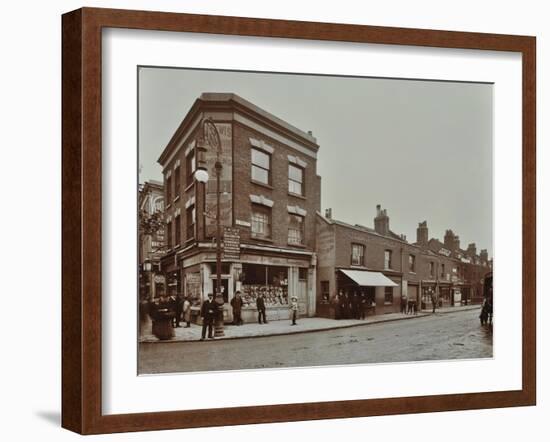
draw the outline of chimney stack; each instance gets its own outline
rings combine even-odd
[[[489,262],[487,249],[481,249],[480,254],[480,260],[483,265],[483,263],[487,263]]]
[[[428,243],[428,232],[427,221],[424,221],[419,223],[417,230],[417,243],[421,245],[427,245]]]
[[[381,205],[376,205],[377,214],[374,220],[374,226],[376,232],[382,235],[389,235],[389,219],[386,209],[381,209]]]
[[[325,217],[328,219],[332,219],[332,210],[331,208],[327,208],[326,210],[325,208]]]
[[[475,257],[477,255],[477,251],[476,244],[474,243],[470,243],[468,246],[467,251],[467,255],[471,257]]]
[[[444,244],[445,248],[449,250],[454,252],[460,248],[460,243],[459,236],[454,234],[455,233],[451,230],[449,229],[445,231]]]

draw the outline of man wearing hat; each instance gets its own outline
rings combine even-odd
[[[206,336],[206,331],[208,327],[208,338],[213,340],[213,322],[215,317],[216,311],[216,305],[213,299],[213,293],[208,293],[208,299],[203,302],[201,309],[201,315],[203,319],[201,340],[204,340]]]
[[[290,308],[292,312],[292,325],[296,325],[297,314],[298,310],[298,300],[296,296],[292,296],[291,301]]]

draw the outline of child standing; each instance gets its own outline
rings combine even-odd
[[[290,308],[292,312],[292,325],[296,325],[297,314],[298,310],[298,301],[296,296],[292,296],[291,301]]]

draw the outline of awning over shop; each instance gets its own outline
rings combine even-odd
[[[341,272],[361,286],[388,287],[392,287],[398,285],[380,272],[367,271],[359,270],[346,270],[340,269],[339,271]]]

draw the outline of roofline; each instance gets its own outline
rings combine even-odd
[[[260,120],[262,124],[269,126],[274,130],[283,134],[316,153],[320,148],[315,137],[290,124],[252,103],[233,93],[203,93],[195,101],[190,109],[185,116],[167,144],[157,161],[162,165],[171,154],[174,148],[188,131],[198,115],[201,111],[206,111],[217,110],[222,111],[233,110],[256,120]]]
[[[164,185],[162,182],[155,180],[149,180],[142,183],[144,187],[155,187],[161,189],[165,186]]]
[[[319,211],[315,211],[317,215],[328,224],[335,225],[354,230],[367,234],[393,241],[401,244],[410,246],[418,249],[422,249],[422,248],[412,243],[407,242],[406,240],[402,240],[391,236],[386,236],[380,234],[374,230],[365,230],[369,228],[364,228],[356,226],[338,220],[325,218]]]

